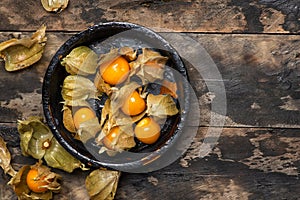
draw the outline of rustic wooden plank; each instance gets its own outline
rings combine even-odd
[[[166,0],[118,1],[70,1],[68,8],[60,13],[47,13],[41,6],[40,1],[2,0],[0,4],[0,42],[13,37],[20,37],[30,34],[43,24],[48,26],[46,53],[40,61],[28,69],[8,74],[4,69],[3,62],[0,62],[0,135],[4,138],[13,156],[13,168],[18,169],[25,164],[34,164],[36,160],[21,155],[16,127],[16,120],[33,115],[43,115],[41,103],[41,88],[43,76],[51,58],[60,45],[70,37],[73,32],[82,30],[93,24],[111,21],[126,21],[141,24],[160,32],[180,53],[185,60],[191,82],[200,105],[200,119],[200,126],[197,136],[186,153],[173,164],[161,170],[145,174],[122,173],[116,199],[299,199],[300,140],[298,131],[300,126],[299,99],[300,53],[299,49],[300,37],[300,11],[299,0],[250,0],[246,1],[230,0],[215,1],[207,0],[191,0],[171,1]],[[54,199],[89,199],[84,186],[84,179],[89,172],[78,170],[71,174],[55,170],[63,176],[63,192],[55,195]],[[10,178],[0,170],[0,199],[17,199],[11,188],[6,185]],[[223,79],[215,78],[209,68],[205,68],[207,57],[203,56],[203,51],[212,57]],[[227,102],[225,116],[222,107],[222,95],[219,89],[224,83]],[[190,58],[196,57],[200,46],[201,58],[206,58],[199,65],[191,62]],[[215,119],[221,119],[225,117],[225,128],[220,127],[220,123]],[[272,33],[257,35],[237,33]],[[169,33],[169,32],[191,32],[187,34]],[[199,126],[192,121],[188,126]],[[205,148],[212,149],[207,156]]]
[[[80,31],[86,28],[90,25],[110,21],[123,21],[135,23],[160,31],[197,32],[224,32],[229,33],[233,32],[262,33],[297,33],[300,29],[300,24],[299,20],[300,16],[298,0],[263,0],[259,1],[253,0],[244,1],[232,0],[225,0],[219,1],[213,0],[196,0],[192,1],[188,0],[173,1],[163,0],[122,1],[118,0],[112,2],[102,0],[98,1],[94,0],[82,2],[80,1],[70,1],[68,8],[60,13],[48,13],[42,7],[40,1],[30,0],[25,1],[17,0],[12,3],[10,0],[2,0],[0,3],[0,30],[6,30],[10,31],[17,30],[35,30],[42,24],[46,24],[50,30]],[[23,9],[25,12],[18,12]]]
[[[192,84],[201,104],[201,125],[214,125],[209,122],[211,113],[211,102],[215,101],[221,105],[222,100],[222,93],[218,90],[221,83],[215,80],[219,77],[215,75],[218,71],[222,77],[225,88],[227,103],[227,114],[225,126],[287,127],[299,127],[299,80],[300,60],[298,47],[300,43],[300,36],[292,36],[238,35],[240,34],[229,35],[185,34],[164,33],[164,35],[176,48],[184,59],[192,62],[188,67]],[[202,56],[206,51],[212,58],[218,69],[215,73],[213,63],[206,64],[207,56]],[[207,87],[204,86],[211,86],[212,90]]]
[[[224,162],[217,161],[216,158],[211,157],[200,161],[195,162],[192,166],[186,169],[178,168],[171,166],[170,171],[166,169],[158,172],[147,174],[126,174],[122,177],[116,199],[164,199],[169,200],[176,199],[207,199],[209,200],[218,199],[296,199],[300,197],[296,192],[299,188],[299,180],[295,177],[285,176],[281,174],[275,173],[266,174],[256,170],[246,170],[244,166],[238,163]],[[129,178],[132,181],[131,184],[121,181]],[[153,178],[158,180],[153,183]]]
[[[266,129],[244,128],[224,128],[219,139],[217,144],[209,156],[203,157],[198,157],[207,128],[201,128],[194,142],[188,151],[179,162],[183,166],[188,166],[182,169],[176,162],[170,166],[161,170],[147,174],[125,174],[121,179],[119,191],[117,194],[117,199],[139,198],[148,199],[256,199],[295,199],[299,198],[299,194],[292,192],[299,189],[300,185],[299,176],[299,144],[299,136],[297,130],[289,129]],[[132,177],[134,177],[131,185],[125,182]]]
[[[189,159],[203,158],[205,156],[202,151],[205,146],[202,144],[210,144],[214,147],[210,153],[210,157],[212,155],[216,156],[218,160],[232,162],[241,163],[251,169],[259,170],[267,173],[270,172],[276,172],[294,176],[299,176],[299,161],[300,157],[299,150],[300,138],[298,133],[298,129],[284,129],[262,128],[224,128],[214,129],[220,131],[220,136],[216,138],[210,135],[208,131],[211,127],[206,128],[200,128],[196,137],[185,155],[181,160],[181,164],[184,166],[189,166]]]
[[[193,38],[203,46],[213,59],[218,67],[223,79],[226,91],[228,124],[239,126],[248,125],[262,127],[270,126],[285,127],[298,127],[300,114],[299,111],[299,84],[300,61],[299,52],[300,36],[284,36],[236,35],[196,35],[188,35]]]
[[[222,132],[217,144],[210,154],[204,157],[199,157],[199,153],[207,128],[201,128],[193,143],[186,154],[180,159],[176,161],[171,165],[163,169],[145,174],[123,173],[120,180],[118,189],[116,199],[218,199],[226,198],[231,199],[295,199],[299,198],[300,180],[299,182],[300,154],[300,142],[298,130],[294,129],[268,129],[246,128],[229,128],[221,129]],[[85,178],[89,172],[85,172],[78,170],[70,174],[59,170],[53,170],[63,176],[62,189],[61,193],[55,195],[53,199],[88,199],[84,185]],[[23,165],[36,163],[34,159],[20,155],[20,148],[18,144],[19,140],[16,128],[4,127],[0,126],[0,136],[4,138],[13,156],[12,163],[15,169],[19,169]],[[9,175],[3,175],[3,171],[0,170],[1,177],[0,182],[0,199],[17,199],[13,191],[6,184],[9,179]]]
[[[215,101],[217,104],[221,97],[213,91],[208,90],[207,85],[216,88],[224,82],[227,101],[227,113],[225,126],[240,127],[238,126],[269,127],[286,127],[295,128],[300,126],[299,118],[299,88],[300,60],[298,47],[300,42],[300,36],[258,35],[223,35],[215,34],[211,35],[199,34],[185,34],[183,35],[191,39],[212,57],[223,80],[215,80],[210,78],[204,77],[201,71],[201,66],[193,65],[187,60],[186,62],[192,85],[200,103],[201,119],[200,124],[203,126],[218,126],[210,121],[212,117],[224,114],[217,111],[211,111],[211,102]],[[48,41],[43,58],[31,67],[22,71],[10,73],[5,71],[3,66],[3,62],[0,63],[0,87],[1,91],[0,98],[0,122],[14,123],[19,118],[25,118],[31,115],[43,115],[41,103],[41,89],[43,77],[46,69],[52,57],[61,44],[67,40],[72,34],[70,33],[57,33],[47,32]],[[181,54],[183,59],[188,59],[188,56],[197,56],[197,48],[182,45],[180,38],[183,34],[172,33],[161,33]],[[11,33],[2,33],[0,37],[1,42],[11,37]]]

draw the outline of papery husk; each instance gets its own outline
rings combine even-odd
[[[146,110],[141,113],[135,116],[131,116],[127,115],[122,112],[119,112],[117,117],[115,119],[115,123],[120,126],[124,126],[130,124],[130,125],[142,119],[146,114]]]
[[[152,66],[154,65],[149,65],[145,64],[141,66],[139,71],[135,74],[139,77],[140,77],[143,83],[144,84],[148,83],[152,83],[158,80],[163,80],[164,76],[164,69],[162,68]]]
[[[68,4],[68,1],[70,0],[41,0],[42,5],[45,10],[49,12],[60,12],[66,8]]]
[[[70,107],[68,106],[64,106],[63,111],[63,123],[65,128],[72,133],[76,133],[76,130],[75,125],[73,119],[72,111]]]
[[[122,151],[130,149],[136,145],[134,138],[134,132],[131,124],[129,124],[122,126],[117,126],[121,129],[118,130],[120,131],[119,133],[110,144],[109,146],[104,146],[106,145],[103,142],[103,140],[108,133],[109,135],[110,130],[118,125],[113,125],[110,129],[106,129],[104,128],[96,139],[96,142],[100,145],[104,145],[101,149],[100,149],[99,153],[107,152],[109,154],[107,155],[113,156],[118,152],[122,152]]]
[[[9,174],[10,176],[14,176],[17,172],[15,171],[11,165],[11,155],[7,147],[5,142],[1,136],[0,138],[0,166],[4,171],[5,174]]]
[[[62,96],[64,100],[69,102],[76,101],[80,101],[78,102],[85,100],[89,98],[98,98],[99,95],[101,95],[93,83],[93,82],[86,78],[82,76],[76,75],[68,75],[64,80],[61,92]]]
[[[110,99],[107,99],[102,110],[100,123],[101,129],[100,135],[95,139],[98,144],[103,145],[102,140],[107,134],[109,134],[111,129],[116,126],[119,126],[122,131],[122,133],[111,142],[109,149],[114,151],[121,152],[129,149],[135,146],[136,144],[134,140],[134,132],[132,126],[132,124],[138,121],[143,118],[147,111],[145,111],[138,115],[133,117],[125,114],[120,109],[124,103],[126,99],[128,99],[131,93],[135,90],[141,86],[136,82],[132,82],[128,84],[113,92]],[[108,149],[104,147],[100,151],[100,153],[104,152]],[[111,155],[114,153],[108,153]]]
[[[51,172],[49,168],[45,166],[40,162],[39,162],[32,166],[26,165],[21,168],[17,173],[16,175],[12,177],[8,184],[12,186],[15,192],[18,197],[18,199],[25,200],[39,199],[42,200],[48,200],[52,199],[53,195],[52,193],[54,192],[56,193],[60,191],[61,187],[58,181],[61,179],[61,176],[53,172]],[[31,168],[34,168],[38,170],[38,174],[49,184],[42,186],[48,189],[46,192],[40,193],[36,193],[30,190],[28,186],[27,187],[26,178],[28,173]]]
[[[168,116],[176,115],[179,111],[176,106],[176,105],[174,101],[170,95],[157,95],[149,94],[147,97],[147,109],[146,113],[150,116],[151,116],[159,118],[165,118]]]
[[[101,92],[103,92],[109,95],[113,92],[112,89],[113,87],[109,84],[104,81],[101,75],[100,68],[106,66],[110,63],[114,61],[116,59],[121,56],[127,60],[129,62],[136,59],[137,55],[137,51],[130,47],[121,47],[120,49],[114,48],[110,50],[110,52],[103,54],[100,55],[99,64],[99,70],[98,70],[94,79],[94,83],[97,89]]]
[[[90,106],[88,102],[87,103],[86,99],[72,99],[70,100],[63,101],[61,102],[63,105],[63,110],[61,111],[64,111],[65,107],[88,107]]]
[[[105,123],[111,116],[110,107],[111,109],[111,100],[109,99],[107,99],[104,104],[103,108],[102,109],[100,123],[100,127],[103,127]]]
[[[20,135],[20,143],[22,154],[26,156],[32,156],[33,158],[40,159],[44,158],[48,166],[64,170],[64,171],[71,172],[75,169],[79,167],[83,169],[83,166],[80,161],[76,159],[70,154],[59,144],[49,128],[42,121],[40,117],[33,116],[24,121],[18,120],[18,131]]]
[[[65,67],[66,71],[72,75],[79,75],[86,76],[91,74],[95,74],[98,66],[98,56],[93,50],[88,47],[84,46],[81,46],[74,48],[67,56],[62,59],[61,64],[61,65]]]
[[[119,55],[121,55],[126,58],[126,60],[130,62],[131,61],[135,60],[137,57],[137,51],[130,47],[121,47],[119,50]]]
[[[43,146],[45,142],[49,141],[51,140],[53,136],[49,128],[42,122],[42,118],[34,116],[28,118],[28,120],[18,120],[18,131],[20,135],[20,143],[22,154],[26,156],[31,156],[36,159],[42,159],[47,149]]]
[[[47,39],[45,35],[46,31],[46,27],[47,26],[43,25],[29,38],[17,39],[13,39],[0,43],[0,57],[4,58],[5,64],[5,69],[8,71],[15,71],[23,69],[28,67],[40,60],[43,54]]]
[[[176,99],[178,98],[177,91],[177,84],[174,82],[169,81],[165,79],[162,82],[161,91],[160,89],[160,94],[166,94],[164,95],[168,94],[172,96],[172,97]]]
[[[146,94],[141,90],[141,86],[138,83],[134,82],[129,82],[131,83],[125,85],[118,90],[113,93],[112,92],[110,107],[105,109],[107,109],[110,113],[111,112],[113,119],[114,117],[115,124],[119,126],[123,126],[128,124],[132,124],[139,120],[145,115],[145,111],[135,116],[130,116],[123,113],[120,108],[124,105],[124,103],[130,96],[135,90],[138,91],[139,95],[143,98],[145,98]]]
[[[105,147],[101,149],[99,153],[102,153],[109,149],[110,150],[114,152],[121,152],[125,150],[127,150],[135,146],[136,144],[134,138],[134,132],[132,126],[133,123],[129,123],[121,125],[120,126],[117,122],[118,120],[119,119],[114,117],[111,113],[108,113],[107,117],[108,117],[104,124],[102,126],[100,133],[97,137],[95,141],[100,145],[104,145],[103,141],[102,141],[104,137],[110,133],[111,129],[117,126],[120,128],[120,132],[118,136],[114,138],[109,147]],[[114,155],[112,152],[108,155]],[[105,109],[105,108],[106,107],[102,108]],[[128,117],[130,116],[125,116]]]
[[[74,133],[74,138],[83,141],[81,142],[85,142],[89,139],[95,136],[100,130],[101,129],[98,118],[96,117],[92,119],[81,123],[79,129],[77,130],[75,126],[73,118],[73,114],[72,107],[66,106],[64,106],[63,109],[63,123],[65,128],[72,133]],[[80,107],[84,106],[85,107],[89,107],[89,105],[87,101],[86,104],[79,106]]]
[[[142,64],[144,64],[151,61],[160,65],[161,65],[162,68],[164,64],[165,65],[168,59],[168,57],[163,56],[158,52],[148,48],[143,48],[142,51],[142,53],[138,56],[137,61],[138,62]]]
[[[119,50],[116,48],[112,48],[109,52],[105,54],[101,54],[99,60],[99,66],[103,65],[104,64],[110,63],[111,62],[120,56],[119,54]]]
[[[118,90],[114,91],[111,95],[111,104],[110,108],[112,115],[117,115],[114,113],[119,112],[119,110],[122,106],[124,103],[130,96],[134,91],[135,90],[141,86],[138,83],[134,82],[130,82],[122,87]]]
[[[161,55],[160,53],[147,48],[142,48],[142,53],[138,56],[136,60],[130,63],[131,69],[131,71],[129,77],[133,76],[137,76],[141,79],[143,84],[154,82],[157,80],[163,80],[164,78],[164,68],[168,58]]]
[[[77,132],[78,136],[78,139],[82,141],[84,143],[88,141],[89,139],[97,137],[96,136],[96,135],[101,129],[99,122],[97,117],[94,118],[81,123],[79,128]]]
[[[69,173],[73,172],[74,170],[75,169],[84,167],[82,163],[66,151],[57,141],[54,137],[53,137],[51,141],[51,145],[50,146],[47,150],[44,156],[44,159],[49,166],[59,169],[61,169]]]
[[[103,65],[103,64],[111,62],[117,58],[121,56],[123,56],[126,60],[130,62],[131,61],[135,60],[137,57],[137,51],[130,47],[122,47],[120,48],[112,48],[109,52],[105,54],[101,54],[100,57],[99,61],[99,65]]]
[[[85,183],[88,192],[91,200],[113,200],[115,196],[118,184],[119,178],[121,174],[119,171],[115,171],[103,169],[97,169],[90,173],[87,177]]]
[[[129,125],[125,126],[121,126],[122,133],[121,133],[116,142],[113,146],[113,150],[115,150],[121,152],[125,150],[127,150],[133,148],[136,144],[134,138],[134,133],[132,127]]]
[[[104,80],[101,75],[100,70],[98,70],[95,76],[94,80],[94,84],[95,86],[98,90],[99,91],[105,93],[109,96],[112,92],[113,91],[112,89],[112,85],[111,87],[108,83],[107,84]]]

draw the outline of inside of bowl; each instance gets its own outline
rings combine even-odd
[[[180,58],[174,50],[160,36],[145,28],[139,26],[118,24],[114,26],[110,24],[109,26],[101,25],[97,25],[70,38],[57,52],[53,58],[46,73],[44,83],[43,94],[44,108],[47,121],[53,133],[60,143],[71,153],[78,156],[82,160],[96,166],[110,163],[113,164],[119,164],[138,161],[152,152],[157,152],[163,146],[167,146],[176,136],[179,131],[178,128],[180,124],[184,123],[184,116],[183,112],[175,116],[168,118],[162,128],[162,135],[158,141],[153,145],[145,145],[138,143],[138,145],[131,150],[131,154],[127,152],[113,157],[109,156],[105,153],[99,154],[99,147],[90,140],[86,145],[73,138],[71,134],[64,128],[62,116],[62,98],[60,90],[63,82],[68,73],[66,72],[65,68],[60,65],[60,59],[68,54],[74,48],[78,46],[84,45],[89,47],[99,54],[106,53],[112,48],[119,48],[124,46],[128,46],[137,49],[141,49],[145,47],[154,49],[163,55],[169,57],[167,65],[171,69],[175,69],[181,76],[174,74],[172,70],[167,70],[164,75],[169,79],[177,83],[178,91],[178,106],[180,110],[187,110],[186,97],[187,99],[186,82],[182,79],[187,77],[184,66]]]

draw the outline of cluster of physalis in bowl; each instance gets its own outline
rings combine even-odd
[[[99,55],[89,47],[83,45],[75,48],[67,55],[61,59],[60,63],[66,70],[68,74],[63,81],[61,93],[63,100],[63,124],[66,129],[71,132],[73,137],[85,143],[91,142],[95,144],[99,147],[99,153],[105,152],[109,155],[114,155],[118,152],[135,148],[136,146],[151,145],[156,143],[162,135],[162,129],[167,118],[179,114],[179,107],[177,101],[177,86],[175,80],[169,80],[165,77],[166,65],[169,57],[162,56],[160,52],[149,48],[134,49],[128,46],[117,48],[113,48],[108,52]]]

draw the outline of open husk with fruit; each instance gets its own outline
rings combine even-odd
[[[52,199],[53,195],[53,191],[55,193],[60,192],[61,188],[60,182],[61,176],[51,171],[51,169],[44,165],[40,162],[35,163],[37,164],[31,166],[27,165],[23,166],[17,173],[17,174],[13,176],[8,184],[12,186],[15,192],[19,199],[36,199],[47,200]]]

